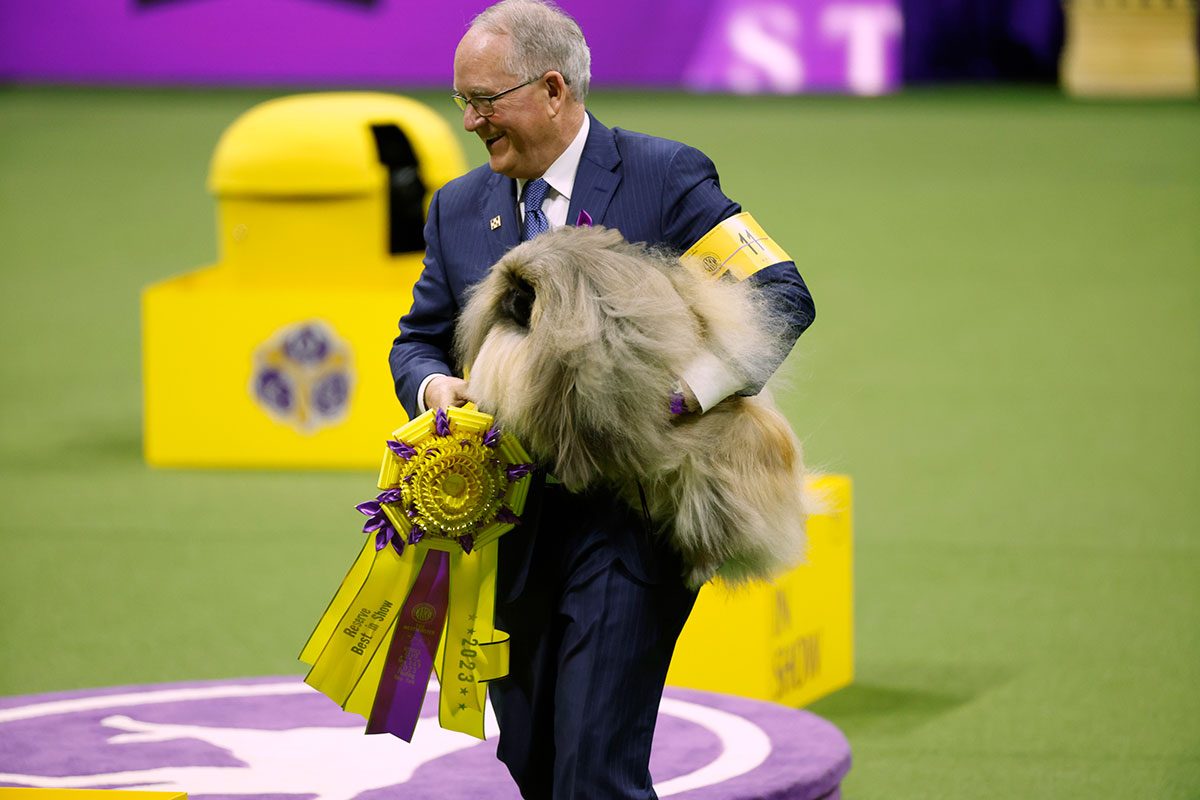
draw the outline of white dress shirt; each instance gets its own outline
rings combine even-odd
[[[541,176],[549,186],[542,208],[552,229],[564,226],[567,222],[567,218],[576,175],[590,128],[590,117],[585,113],[580,129],[570,144]],[[518,178],[518,221],[523,221],[525,211],[523,199],[524,189],[527,180]]]

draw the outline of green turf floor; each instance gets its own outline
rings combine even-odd
[[[871,100],[598,94],[592,108],[608,123],[687,140],[707,151],[722,169],[724,187],[787,245],[813,289],[820,317],[789,362],[780,396],[815,465],[854,476],[857,496],[857,684],[814,706],[850,736],[856,763],[845,785],[848,800],[929,798],[1199,798],[1200,773],[1200,105],[1071,103],[1051,91],[955,90]],[[0,695],[144,682],[302,672],[294,656],[357,546],[359,520],[351,506],[371,492],[373,476],[362,474],[155,471],[140,462],[138,291],[146,283],[214,260],[214,207],[204,188],[207,161],[219,133],[266,92],[0,90],[0,339]],[[463,138],[473,164],[482,160],[480,146]]]

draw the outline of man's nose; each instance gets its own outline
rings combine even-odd
[[[469,132],[474,132],[486,122],[486,118],[478,114],[473,105],[468,104],[463,112],[463,125],[465,130]]]

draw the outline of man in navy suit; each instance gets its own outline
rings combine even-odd
[[[389,357],[398,396],[411,417],[431,408],[462,405],[471,392],[451,354],[454,326],[466,293],[510,247],[553,226],[592,223],[618,229],[628,239],[684,250],[741,208],[722,194],[713,163],[697,150],[675,142],[603,126],[585,110],[591,58],[581,30],[569,16],[542,0],[503,0],[477,17],[455,50],[454,99],[464,111],[464,128],[477,134],[487,149],[490,162],[445,185],[433,198],[425,230],[425,267]],[[650,532],[645,519],[602,490],[578,495],[549,484],[522,525],[501,540],[497,625],[511,634],[510,674],[490,687],[501,730],[498,752],[526,798],[654,798],[648,763],[658,706],[673,648],[696,597],[683,583],[680,557]],[[786,321],[779,335],[790,346],[815,316],[810,295],[794,264],[785,260],[750,277]],[[733,393],[755,393],[761,387],[742,385],[735,366],[698,359],[678,380],[674,409],[700,414]],[[670,403],[672,398],[646,397],[647,406]]]

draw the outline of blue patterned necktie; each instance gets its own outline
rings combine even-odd
[[[549,230],[549,222],[542,209],[542,204],[546,196],[549,187],[545,180],[539,178],[527,182],[524,188],[523,200],[525,209],[523,232],[523,240],[528,241],[536,236]]]

